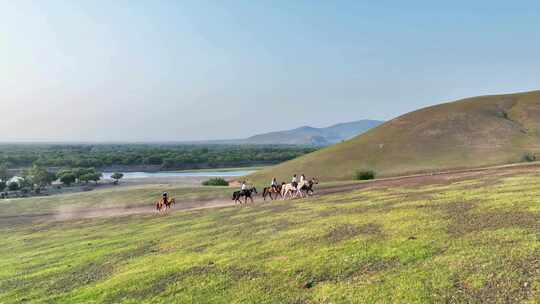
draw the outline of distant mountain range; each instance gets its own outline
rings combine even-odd
[[[341,123],[324,128],[318,128],[307,126],[300,127],[292,130],[279,131],[255,135],[241,141],[242,143],[251,144],[276,144],[299,145],[304,145],[325,146],[334,144],[346,140],[350,139],[371,129],[383,123],[383,121],[373,120],[360,120],[352,122]]]
[[[290,130],[277,131],[254,135],[250,137],[242,139],[207,140],[199,141],[184,141],[179,143],[190,144],[218,144],[241,145],[245,144],[250,145],[299,145],[322,146],[329,146],[355,137],[363,133],[384,123],[384,121],[366,119],[350,122],[336,124],[328,127],[320,128],[305,126]]]

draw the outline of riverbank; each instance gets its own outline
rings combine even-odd
[[[172,187],[202,187],[202,182],[210,178],[219,177],[232,181],[261,169],[263,167],[250,167],[248,168],[225,168],[218,170],[212,170],[208,169],[180,171],[152,172],[123,172],[124,176],[117,185],[110,177],[111,172],[104,173],[103,179],[96,183],[84,183],[68,186],[63,185],[57,181],[51,186],[44,188],[38,193],[27,191],[15,191],[7,192],[6,198],[40,197],[72,193],[86,192],[111,188],[122,188],[128,186],[133,186],[156,185],[165,189]]]

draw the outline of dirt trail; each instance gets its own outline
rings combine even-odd
[[[153,206],[133,206],[115,207],[93,208],[83,208],[63,207],[59,209],[57,213],[44,215],[47,216],[54,216],[54,220],[60,220],[58,221],[78,219],[101,218],[147,214],[159,214]],[[232,203],[224,199],[208,199],[206,200],[190,201],[178,203],[166,213],[190,210],[197,210],[213,208],[224,207],[233,205]]]
[[[326,187],[320,189],[316,191],[316,196],[340,193],[369,188],[377,189],[393,187],[412,187],[433,184],[448,184],[462,180],[481,177],[491,177],[520,174],[529,173],[540,173],[540,164],[530,164],[512,165],[445,172],[396,177],[380,179],[363,182],[355,182]],[[4,216],[0,216],[0,221],[5,220],[11,221],[24,220],[40,220],[42,219],[60,221],[95,218],[101,218],[147,214],[158,214],[152,206],[121,206],[97,208],[80,208],[69,206],[60,207],[55,213],[26,214]],[[196,210],[234,206],[234,202],[223,196],[222,198],[192,200],[179,202],[169,212],[176,212],[190,210]],[[262,202],[260,195],[256,199],[255,204]]]

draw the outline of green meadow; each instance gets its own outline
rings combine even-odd
[[[291,201],[262,202],[260,196],[255,204],[245,207],[229,207],[191,211],[172,212],[166,215],[151,214],[57,221],[43,217],[24,216],[56,210],[64,205],[100,208],[117,204],[143,205],[161,192],[153,187],[126,188],[44,198],[0,201],[0,303],[540,303],[540,176],[533,173],[516,175],[498,175],[459,179],[429,184],[392,187],[373,187],[355,191]],[[230,190],[208,188],[188,189],[172,190],[179,200],[200,197],[224,196]]]

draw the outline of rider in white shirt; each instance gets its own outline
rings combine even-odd
[[[243,181],[241,186],[241,190],[243,191],[247,189],[247,186],[245,181]]]
[[[295,174],[294,173],[292,180],[292,185],[296,188],[298,185],[297,175]]]

